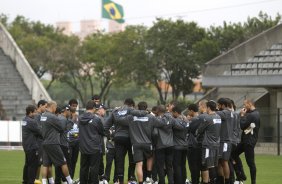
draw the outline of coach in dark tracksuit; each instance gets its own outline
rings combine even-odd
[[[57,109],[59,110],[59,114],[58,117],[60,121],[62,127],[64,131],[60,136],[60,145],[66,160],[70,174],[71,172],[71,168],[70,166],[71,162],[70,157],[69,146],[67,138],[67,134],[68,132],[72,127],[72,122],[67,119],[68,118],[70,117],[70,107],[67,105],[61,108]],[[66,182],[66,180],[61,171],[61,169],[60,167],[56,167],[55,170],[55,183],[57,184],[61,184],[61,180],[65,182]]]
[[[196,138],[196,132],[201,122],[201,121],[198,115],[198,106],[195,104],[190,104],[188,107],[188,114],[191,119],[190,120],[188,130],[188,137],[187,141],[188,147],[187,155],[188,163],[191,175],[192,184],[199,184],[200,173],[201,167],[200,168],[201,158],[201,145],[200,147]]]
[[[131,143],[129,135],[129,131],[128,126],[125,126],[118,123],[117,120],[119,117],[126,116],[132,109],[133,111],[135,105],[134,101],[130,98],[129,98],[124,101],[124,106],[116,109],[114,110],[113,111],[109,117],[105,122],[105,131],[108,131],[114,124],[115,128],[115,131],[114,140],[116,152],[116,171],[118,179],[120,184],[123,184],[124,180],[124,166],[126,153],[128,153],[129,164],[128,173],[128,180],[135,180],[135,165],[133,161],[132,151],[131,147]]]
[[[80,184],[95,184],[99,183],[98,175],[99,171],[100,160],[102,152],[102,141],[104,133],[104,130],[102,122],[100,118],[94,114],[95,103],[91,100],[86,103],[86,112],[82,114],[79,118],[79,125],[80,137],[79,142],[81,155],[80,164]]]
[[[181,115],[181,110],[177,104],[176,106],[172,108],[172,113],[174,118],[173,131],[174,152],[173,166],[174,174],[174,183],[177,184],[184,184],[187,176],[186,171],[186,165],[187,145],[187,130],[188,122],[185,116]]]
[[[242,134],[241,139],[241,143],[238,144],[236,152],[236,156],[239,156],[243,151],[245,154],[245,158],[250,170],[251,180],[251,184],[256,184],[256,172],[255,155],[254,150],[256,143],[258,139],[258,135],[260,126],[260,116],[258,111],[255,107],[253,102],[249,100],[245,100],[244,103],[244,107],[240,112],[240,126],[243,131]]]
[[[157,128],[158,134],[156,144],[155,156],[156,160],[155,162],[157,166],[157,168],[159,179],[159,184],[165,184],[165,172],[167,174],[168,180],[168,184],[172,184],[174,183],[173,172],[173,132],[172,128],[174,121],[173,117],[169,113],[165,113],[166,109],[165,110],[165,106],[161,105],[157,107],[157,116],[161,118],[161,122],[165,125],[163,127],[159,128]],[[165,171],[165,167],[166,168],[166,172]]]
[[[39,128],[37,123],[33,118],[35,114],[36,108],[35,106],[31,105],[30,105],[26,107],[26,115],[23,120],[22,123],[22,143],[25,154],[25,163],[23,171],[23,184],[34,184],[34,182],[36,178],[36,174],[37,172],[39,159],[37,158],[39,157],[38,150],[39,148],[37,140],[39,137],[42,138],[42,136]]]

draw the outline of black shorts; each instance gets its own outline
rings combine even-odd
[[[218,165],[218,148],[202,148],[202,159],[201,157],[202,162],[202,166],[201,170],[204,171],[210,168],[215,167]]]
[[[132,148],[133,159],[135,163],[137,163],[143,161],[145,157],[147,159],[153,156],[153,149],[152,145],[133,145]]]
[[[66,160],[64,156],[63,151],[61,149],[60,145],[43,145],[43,166],[46,167],[51,166],[52,164],[56,167],[62,166],[62,165],[66,164]]]
[[[230,159],[232,148],[232,144],[230,143],[220,143],[219,154],[219,159],[221,159],[227,161]]]

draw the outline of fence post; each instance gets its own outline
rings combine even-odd
[[[280,156],[280,108],[278,108],[278,113],[277,128],[277,155]]]

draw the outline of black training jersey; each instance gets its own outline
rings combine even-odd
[[[174,149],[181,149],[179,150],[187,149],[187,131],[188,123],[183,116],[179,116],[178,118],[175,118],[175,121],[173,125],[173,135]]]
[[[41,116],[40,121],[42,125],[43,143],[44,144],[60,144],[60,133],[63,133],[64,131],[59,119],[56,115],[48,111],[45,111]]]
[[[104,134],[104,130],[103,125],[101,119],[97,116],[89,112],[84,112],[79,118],[79,127],[80,135],[79,144],[81,153],[86,154],[90,154],[94,153],[98,150],[102,151],[102,143]]]
[[[188,147],[188,148],[190,147],[197,148],[198,146],[198,142],[196,138],[196,132],[201,122],[199,117],[197,116],[198,117],[193,117],[190,121],[188,125],[187,131],[188,135],[187,141]]]
[[[174,119],[169,113],[167,113],[160,117],[161,123],[165,124],[164,125],[163,127],[157,128],[158,133],[157,134],[156,149],[160,149],[164,148],[171,147],[174,145],[173,140],[173,132],[172,127],[174,123],[175,120]]]
[[[40,136],[41,139],[42,137],[40,130],[36,121],[32,118],[28,116],[26,116],[22,121],[22,143],[24,151],[30,151],[28,150],[38,149],[39,147],[37,140]]]
[[[68,147],[68,133],[69,131],[72,127],[72,122],[67,119],[67,118],[62,115],[58,115],[58,117],[60,121],[61,125],[63,129],[63,131],[60,135],[60,142],[62,146]]]
[[[201,123],[198,130],[198,133],[203,135],[202,147],[206,148],[210,148],[219,147],[220,143],[220,136],[221,122],[222,122],[220,117],[218,114],[214,113],[215,114],[211,114],[205,117],[204,122]]]
[[[107,131],[113,126],[115,126],[115,138],[118,137],[122,137],[129,138],[129,131],[128,126],[125,126],[119,123],[118,119],[121,117],[123,117],[129,114],[130,111],[134,109],[133,108],[126,106],[125,106],[118,108],[114,109],[112,113],[110,115],[106,120],[104,125],[105,131]]]
[[[241,139],[241,131],[242,133],[240,126],[240,114],[236,112],[233,112],[234,117],[233,132],[234,139],[232,143],[236,145],[239,143],[240,143]]]
[[[241,142],[255,146],[258,138],[258,134],[260,126],[260,117],[259,112],[255,109],[251,111],[248,111],[246,115],[247,116],[241,117],[240,122],[241,129],[243,130],[241,140]],[[255,125],[255,129],[254,127],[253,132],[245,133],[244,131],[250,127],[251,123],[254,123]]]
[[[225,109],[221,111],[220,111],[215,112],[220,116],[222,121],[221,122],[220,138],[220,142],[224,142],[231,143],[234,139],[233,128],[235,121],[234,123],[235,118],[233,112],[231,110]]]
[[[161,127],[164,126],[164,125],[159,118],[157,118],[151,114],[146,111],[140,110],[133,110],[135,111],[131,111],[129,115],[122,117],[119,118],[119,122],[124,125],[129,127],[130,140],[131,140],[132,145],[152,145],[152,134],[153,128],[157,127]]]
[[[200,125],[198,127],[196,131],[196,134],[198,145],[201,146],[204,138],[204,134],[199,134],[199,130],[198,132],[200,126],[202,125],[203,127],[203,125],[206,121],[206,119],[207,119],[209,115],[207,113],[203,113],[198,116]]]

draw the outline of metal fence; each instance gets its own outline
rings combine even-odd
[[[258,152],[280,155],[281,153],[281,145],[282,119],[282,109],[280,108],[268,108],[258,107],[258,109],[260,113],[260,127],[258,141],[257,147],[260,147],[257,149],[261,151]]]

